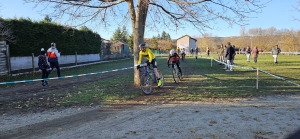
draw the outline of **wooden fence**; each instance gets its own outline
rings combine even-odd
[[[0,75],[10,75],[10,67],[9,52],[9,46],[5,44],[7,43],[4,41],[0,41]]]

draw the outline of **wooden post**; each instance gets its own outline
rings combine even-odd
[[[213,59],[211,56],[211,66],[212,68],[212,63]]]
[[[258,89],[258,79],[259,69],[257,67],[257,74],[256,85],[256,89]]]
[[[35,72],[34,59],[34,53],[32,53],[32,64],[33,72]]]
[[[77,52],[75,52],[75,63],[77,66]]]
[[[7,59],[6,57],[7,61],[7,65],[8,75],[11,76],[11,68],[10,55],[9,45],[5,45],[6,47],[6,55]]]

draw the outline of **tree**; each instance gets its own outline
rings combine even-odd
[[[112,37],[111,40],[113,42],[118,41],[116,40],[127,42],[129,37],[128,34],[128,32],[125,26],[123,26],[121,31],[120,27],[117,28],[115,32],[114,32]]]
[[[162,40],[166,40],[167,38],[166,37],[166,33],[167,32],[163,31],[161,37]]]
[[[122,33],[120,27],[118,27],[115,32],[114,32],[112,37],[111,40],[112,42],[116,42],[117,40],[121,40],[122,38]]]
[[[159,40],[158,43],[158,47],[157,45],[158,49],[163,50],[169,50],[174,49],[173,44],[170,40]]]
[[[43,21],[47,22],[51,22],[52,20],[53,19],[48,16],[50,15],[46,15]]]
[[[173,1],[159,0],[155,1],[145,0],[136,0],[138,1],[130,0],[70,0],[66,1],[58,0],[23,0],[27,2],[36,2],[37,4],[46,3],[51,3],[51,6],[55,9],[53,14],[57,17],[62,17],[65,15],[69,15],[70,19],[70,24],[82,25],[90,21],[94,23],[96,19],[98,24],[105,26],[115,23],[117,24],[130,20],[132,28],[134,41],[134,64],[137,64],[139,50],[138,45],[143,42],[144,38],[145,28],[155,28],[158,30],[162,28],[167,28],[172,30],[176,30],[186,26],[193,27],[202,33],[207,28],[214,29],[213,23],[219,19],[226,22],[231,26],[232,24],[245,25],[247,20],[252,13],[260,13],[265,3],[258,0],[245,1],[241,0],[206,0],[184,1]],[[139,83],[139,71],[134,70],[134,82],[137,86]],[[121,22],[116,23],[116,19],[120,19]],[[50,4],[44,4],[47,6]],[[127,3],[127,9],[125,8]]]
[[[121,40],[125,42],[129,41],[128,40],[128,36],[129,38],[128,33],[128,32],[125,26],[122,27],[121,36]]]
[[[13,34],[13,33],[10,28],[10,24],[5,23],[4,19],[0,18],[0,41],[7,41],[11,43],[15,43],[16,42],[16,38]]]
[[[153,36],[151,40],[151,46],[150,47],[154,49],[158,49],[158,39],[157,38]]]
[[[92,32],[88,27],[84,26],[80,27],[80,30],[85,31],[91,31]]]
[[[133,40],[133,34],[129,35],[127,43],[128,43],[131,50],[132,52],[133,50],[134,43]]]

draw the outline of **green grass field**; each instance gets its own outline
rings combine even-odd
[[[300,86],[296,86],[300,84],[300,59],[299,61],[300,56],[295,56],[279,55],[278,64],[273,64],[273,57],[270,55],[259,55],[258,59],[258,63],[246,62],[246,55],[237,55],[234,62],[234,63],[241,68],[234,68],[234,72],[227,72],[223,70],[224,65],[220,65],[215,61],[203,56],[198,58],[197,60],[191,56],[186,57],[186,61],[180,63],[183,71],[183,76],[184,80],[178,84],[174,83],[171,73],[171,69],[167,67],[166,61],[166,57],[157,56],[158,65],[165,78],[165,86],[163,90],[160,90],[155,87],[153,94],[162,93],[152,98],[152,101],[174,100],[175,101],[197,101],[205,99],[218,98],[231,98],[244,97],[279,94],[298,94],[300,91]],[[56,101],[55,103],[72,105],[75,104],[80,104],[87,105],[95,102],[100,103],[113,103],[130,99],[143,95],[139,88],[133,86],[133,74],[125,74],[116,78],[112,78],[103,80],[99,80],[88,84],[79,85],[75,88],[62,92],[63,95],[57,95]],[[116,62],[105,63],[70,69],[65,69],[61,71],[63,75],[83,74],[128,67],[133,67],[133,59],[130,59]],[[40,73],[35,74],[24,75],[13,77],[1,77],[1,82],[8,81],[31,79],[40,79]],[[267,74],[262,72],[258,72],[258,81],[257,78],[257,70],[249,70],[245,68],[258,68],[271,74]],[[0,89],[5,89],[5,85],[0,85]],[[216,59],[218,55],[210,55]],[[52,77],[57,74],[55,72],[49,77]],[[274,77],[275,76],[281,77],[281,79]],[[257,87],[257,80],[258,82],[258,90]],[[17,86],[18,84],[11,86]]]

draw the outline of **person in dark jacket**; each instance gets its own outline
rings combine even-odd
[[[252,51],[250,47],[248,46],[245,51],[246,56],[247,58],[247,62],[250,62],[250,56]]]
[[[226,49],[226,54],[225,55],[227,62],[227,70],[225,71],[232,71],[233,60],[235,55],[236,54],[234,49],[230,42],[229,41]]]
[[[47,51],[48,57],[48,61],[50,64],[50,68],[51,66],[52,70],[49,71],[49,75],[50,74],[54,67],[56,68],[58,77],[61,77],[60,70],[59,62],[58,61],[58,57],[60,57],[60,54],[56,48],[56,44],[53,42],[52,41],[51,46]]]
[[[44,86],[48,85],[48,81],[46,80],[43,79],[47,78],[48,78],[49,74],[47,70],[47,69],[52,70],[50,66],[48,64],[46,60],[46,51],[45,53],[44,48],[41,48],[41,51],[39,56],[38,57],[38,63],[39,71],[42,72],[42,79],[44,80],[40,81],[42,82],[42,86]]]

